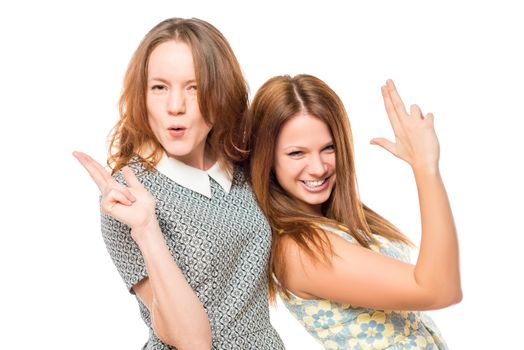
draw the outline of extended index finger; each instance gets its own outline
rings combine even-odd
[[[398,116],[392,101],[391,98],[389,90],[387,86],[383,86],[381,89],[382,94],[385,108],[392,127],[395,135],[396,135],[400,132],[401,128]]]
[[[74,151],[73,155],[81,164],[87,171],[101,192],[103,192],[108,183],[115,181],[107,171],[97,162],[85,153]]]
[[[388,79],[386,83],[393,105],[399,117],[403,117],[403,116],[407,115],[407,110],[406,112],[405,106],[398,92],[394,83],[391,79]]]

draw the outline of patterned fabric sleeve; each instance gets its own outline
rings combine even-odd
[[[102,214],[101,219],[101,229],[106,247],[118,271],[130,293],[134,294],[132,287],[144,278],[148,276],[143,258],[138,246],[131,237],[130,227],[107,215]]]
[[[101,213],[101,229],[104,241],[111,258],[130,293],[134,294],[132,287],[144,278],[148,276],[143,257],[139,248],[132,238],[130,227],[108,215]],[[126,184],[120,172],[113,176],[119,183]]]

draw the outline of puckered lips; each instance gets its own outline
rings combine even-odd
[[[167,128],[167,130],[170,136],[177,138],[182,136],[186,133],[184,132],[188,129],[185,126],[176,124],[178,125],[172,125]]]

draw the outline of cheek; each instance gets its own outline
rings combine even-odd
[[[150,124],[151,125],[157,122],[157,120],[159,117],[158,107],[158,103],[156,103],[148,99],[146,101],[146,108],[148,120]]]
[[[198,130],[196,136],[199,140],[203,140],[207,139],[208,136],[210,131],[211,131],[211,127],[202,119],[198,121],[197,128]]]
[[[206,134],[210,132],[212,128],[212,125],[208,124],[201,116],[200,121],[200,127]]]
[[[275,173],[278,181],[282,187],[288,186],[294,183],[297,176],[299,172],[298,168],[298,164],[296,164],[287,160],[280,159],[276,161],[275,169]]]
[[[147,122],[152,132],[159,141],[162,137],[162,134],[161,129],[162,131],[162,126],[160,120],[154,110],[150,110],[148,107],[147,114]]]
[[[336,169],[336,154],[334,153],[330,153],[332,154],[327,154],[323,159],[324,163],[330,168],[332,169]]]
[[[147,117],[148,123],[150,127],[153,131],[154,132],[156,132],[157,127],[158,123],[157,119],[155,118],[154,113],[150,113],[152,112],[148,110]]]
[[[200,112],[198,106],[193,106],[195,109],[191,113],[194,125],[197,125],[200,133],[204,133],[207,135],[212,128],[212,125],[208,124]]]
[[[148,93],[146,96],[146,109],[149,115],[154,109],[154,102],[153,97],[151,97]]]

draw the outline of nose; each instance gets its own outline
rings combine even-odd
[[[175,116],[180,115],[185,113],[186,109],[186,104],[185,97],[183,93],[180,89],[174,89],[170,91],[170,92],[168,100],[168,106],[167,106],[169,114]]]
[[[309,174],[318,178],[322,177],[327,171],[327,165],[325,161],[323,159],[321,154],[312,154],[309,160],[308,165],[308,172]]]

